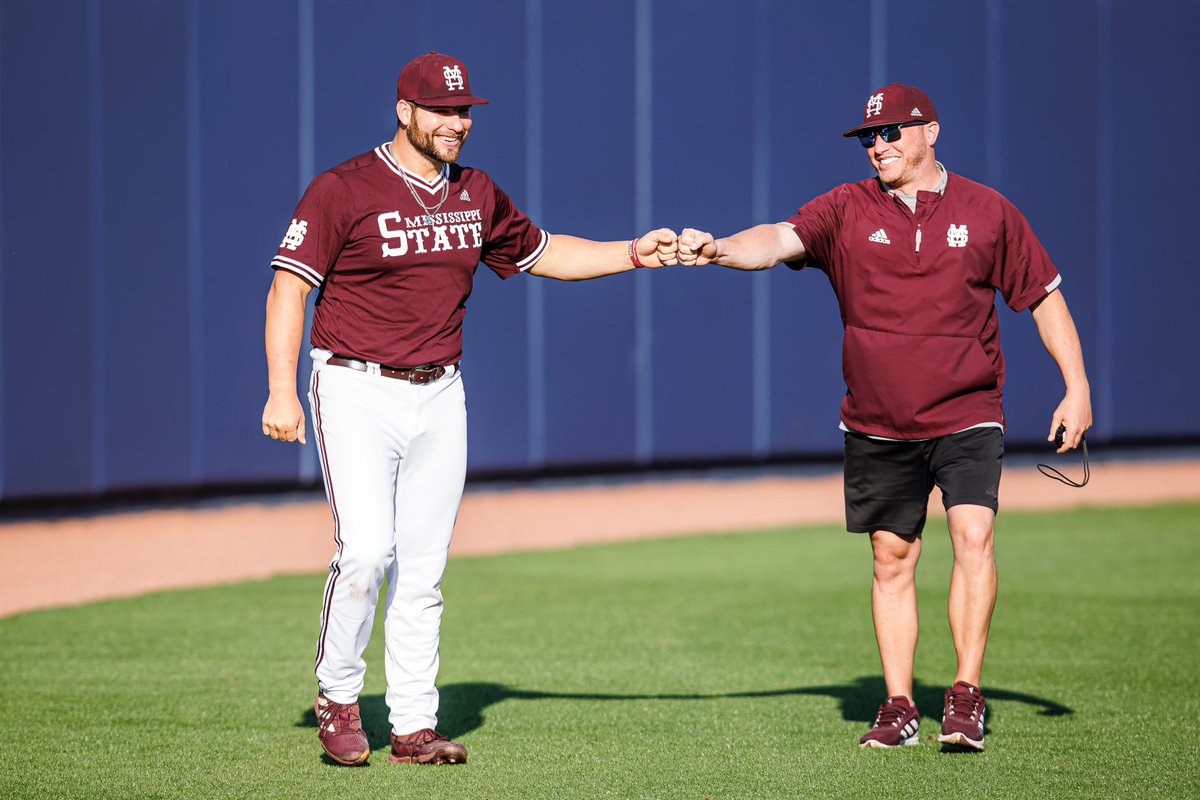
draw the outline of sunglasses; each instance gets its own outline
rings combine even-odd
[[[904,123],[889,125],[859,133],[857,137],[861,145],[865,148],[871,148],[875,143],[876,133],[887,143],[894,143],[901,138],[901,128],[910,127],[929,124],[925,121],[913,121]]]

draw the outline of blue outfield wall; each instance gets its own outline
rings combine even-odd
[[[1083,338],[1093,389],[1097,443],[1200,435],[1194,306],[1200,292],[1192,217],[1200,167],[1185,151],[1200,118],[1191,90],[1200,57],[1190,38],[1200,22],[1200,5],[1190,0],[850,0],[839,2],[624,0],[606,3],[460,0],[449,14],[443,4],[373,0],[0,0],[0,500],[238,484],[311,484],[319,480],[314,448],[278,445],[258,432],[267,387],[261,334],[270,260],[303,188],[315,173],[391,138],[396,72],[413,55],[435,48],[465,59],[476,91],[493,101],[478,111],[464,162],[484,168],[548,231],[619,240],[654,226],[706,228],[719,235],[787,217],[808,199],[870,172],[861,148],[840,137],[873,87],[896,80],[923,86],[937,104],[944,128],[937,155],[950,169],[996,187],[1022,208],[1065,276],[1063,288]],[[779,269],[752,275],[713,268],[630,274],[569,286],[522,275],[504,282],[482,269],[468,308],[465,360],[473,470],[514,472],[823,456],[839,453],[840,325],[833,293],[819,272]],[[1029,318],[1002,309],[1010,444],[1031,444],[1043,438],[1062,383]]]

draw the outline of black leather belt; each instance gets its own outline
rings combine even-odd
[[[383,365],[379,366],[380,376],[406,381],[413,384],[427,384],[437,380],[446,374],[447,370],[446,366],[428,364],[406,369],[390,367]],[[362,372],[368,372],[369,368],[366,362],[359,360],[334,355],[328,358],[326,363],[330,365],[350,368]],[[457,363],[450,366],[457,367]]]

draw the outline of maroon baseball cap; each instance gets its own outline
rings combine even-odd
[[[848,137],[855,135],[862,131],[887,125],[909,122],[933,122],[938,120],[935,108],[927,95],[919,89],[898,83],[893,83],[874,92],[868,99],[864,108],[862,124],[844,132],[843,136]]]
[[[408,63],[400,73],[397,84],[397,100],[409,100],[421,105],[440,107],[451,107],[488,104],[488,100],[472,95],[467,70],[460,60],[431,50],[428,54],[417,57]]]

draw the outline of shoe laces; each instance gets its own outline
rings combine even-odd
[[[421,745],[436,741],[445,740],[448,738],[432,729],[426,728],[399,738],[404,744]]]
[[[355,704],[342,704],[331,701],[326,698],[323,703],[318,703],[318,717],[319,727],[330,732],[337,733],[358,729],[360,725],[360,716],[359,711]]]
[[[947,702],[947,715],[962,716],[974,720],[978,710],[980,694],[967,691],[952,691],[949,694]]]
[[[905,715],[907,707],[890,701],[880,706],[878,710],[875,722],[873,727],[880,727],[888,725],[894,726],[898,726]]]

